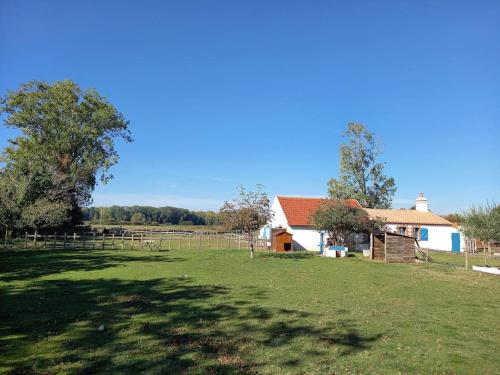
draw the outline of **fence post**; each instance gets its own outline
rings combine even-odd
[[[101,248],[104,249],[105,245],[105,234],[103,231],[102,235],[102,239]]]
[[[67,239],[67,234],[65,231],[64,236],[63,245],[64,249],[66,249]]]
[[[242,236],[238,235],[238,248],[240,251],[241,247],[241,237]]]
[[[26,230],[25,235],[24,247],[25,249],[27,248],[28,238],[28,233]]]
[[[202,236],[200,232],[199,239],[199,250],[201,250],[201,248]]]
[[[54,232],[53,248],[56,249],[57,247],[57,232]]]
[[[115,233],[113,233],[112,236],[112,250],[114,250],[115,238]]]
[[[209,250],[210,248],[210,232],[208,232],[208,246],[207,246]]]
[[[468,251],[467,247],[464,248],[465,256],[465,269],[467,272],[468,268]]]
[[[133,250],[134,235],[134,233],[132,233],[131,240],[131,245],[130,249]]]
[[[37,245],[37,232],[35,229],[34,238],[34,246],[36,249]]]
[[[179,251],[181,248],[181,235],[179,234],[178,242],[179,246]]]
[[[95,249],[95,239],[96,235],[94,231],[93,233],[92,246],[93,249]]]
[[[140,243],[140,247],[142,250],[143,246],[143,233],[141,233]]]
[[[160,234],[160,240],[158,250],[161,251],[163,236],[161,232]]]
[[[47,248],[47,234],[44,234],[44,248]]]
[[[216,238],[216,248],[219,249],[219,235],[220,235],[217,231]]]
[[[74,232],[73,239],[73,249],[76,248],[76,232]]]

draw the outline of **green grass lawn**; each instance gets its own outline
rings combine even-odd
[[[458,254],[454,254],[450,252],[438,251],[430,251],[429,254],[433,262],[441,264],[454,266],[461,267],[465,268],[465,255],[462,253]],[[472,265],[480,266],[484,266],[484,265],[500,267],[500,256],[495,256],[488,253],[485,254],[481,251],[477,253],[468,254],[468,261],[470,269],[472,269]]]
[[[79,250],[9,250],[0,250],[0,373],[31,374],[101,373],[160,374],[193,373],[332,374],[356,373],[373,374],[411,373],[432,374],[497,374],[500,367],[500,277],[431,264],[386,264],[359,258],[330,259],[317,257],[277,257],[260,254],[252,261],[245,250],[177,250],[168,252]]]

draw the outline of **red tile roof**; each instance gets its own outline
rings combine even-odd
[[[310,218],[315,212],[318,209],[323,198],[288,197],[278,196],[278,200],[283,210],[288,222],[288,225],[293,226],[310,226]],[[344,201],[348,206],[353,207],[362,208],[358,201],[354,199],[348,199]]]

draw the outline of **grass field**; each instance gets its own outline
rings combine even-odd
[[[449,252],[437,251],[430,251],[429,254],[432,260],[436,263],[453,266],[461,267],[465,268],[465,255],[462,253],[458,254],[454,254]],[[488,253],[484,254],[482,251],[477,253],[468,254],[468,259],[469,267],[472,268],[472,265],[480,266],[484,266],[484,265],[500,267],[500,256],[495,256]]]
[[[428,374],[496,374],[500,366],[500,278],[432,264],[385,264],[358,258],[328,259],[315,256],[276,257],[263,253],[250,260],[247,251],[227,250],[179,250],[160,252],[114,250],[9,250],[0,250],[0,373],[30,374],[77,373],[131,373],[170,374],[183,373],[342,374],[346,373],[367,374],[415,373]]]

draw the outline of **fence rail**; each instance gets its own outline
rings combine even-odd
[[[4,247],[21,248],[70,249],[122,249],[135,250],[139,249],[156,250],[165,250],[184,249],[188,250],[217,249],[249,249],[251,241],[248,236],[238,233],[196,232],[174,231],[148,231],[128,232],[124,231],[120,234],[94,233],[56,233],[50,234],[30,233],[26,232],[24,237],[8,238],[7,234],[4,240]],[[268,249],[268,242],[254,236],[253,242],[256,249]]]

